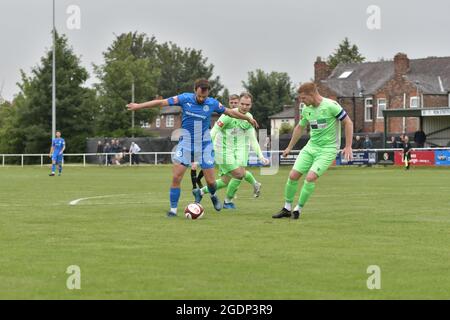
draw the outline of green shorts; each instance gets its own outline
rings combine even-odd
[[[233,171],[237,169],[242,166],[240,166],[236,161],[236,163],[228,164],[220,164],[218,165],[219,169],[219,177],[221,177],[225,175],[228,175]]]
[[[301,151],[295,162],[293,169],[299,172],[303,175],[306,175],[309,171],[313,171],[315,173],[319,176],[323,175],[336,158],[337,152],[336,147],[328,147],[324,148],[307,144]]]

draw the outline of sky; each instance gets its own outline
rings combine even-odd
[[[89,86],[97,81],[93,75],[93,63],[100,64],[104,61],[102,54],[114,40],[114,34],[136,31],[155,36],[159,42],[171,41],[182,47],[201,49],[210,63],[214,64],[215,75],[220,76],[222,82],[233,94],[242,91],[242,81],[246,80],[248,72],[258,69],[266,71],[287,72],[294,84],[310,80],[314,73],[313,64],[318,56],[328,57],[345,37],[357,45],[368,61],[375,61],[381,58],[390,59],[398,52],[405,52],[411,58],[422,58],[430,56],[450,56],[450,0],[340,0],[208,0],[56,0],[56,26],[59,32],[66,34],[73,49],[92,76],[85,85]],[[0,0],[0,90],[3,84],[2,96],[9,101],[19,92],[20,70],[30,73],[32,67],[38,64],[46,49],[51,48],[52,0]],[[66,24],[71,15],[67,10],[72,4],[80,8],[80,29],[69,29]],[[375,5],[379,10],[379,15],[370,7]]]

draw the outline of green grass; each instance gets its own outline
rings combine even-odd
[[[165,218],[171,169],[167,166],[131,168],[67,167],[62,177],[49,178],[47,168],[32,167],[20,168],[16,167],[0,168],[0,299],[53,299],[381,299],[450,298],[450,169],[414,168],[409,172],[396,168],[333,168],[319,181],[316,190],[299,221],[276,221],[270,218],[283,205],[283,191],[289,168],[284,168],[275,176],[256,176],[263,184],[262,198],[252,199],[250,185],[244,184],[238,194],[238,211],[215,213],[208,198],[204,200],[206,214],[203,220],[190,221],[182,217],[171,219]],[[68,290],[66,268],[77,264],[81,269],[81,290]],[[367,290],[368,265],[378,265],[381,269],[381,290]],[[185,176],[180,208],[191,202],[189,174]],[[106,195],[111,197],[88,199],[75,206],[67,205],[74,199]]]

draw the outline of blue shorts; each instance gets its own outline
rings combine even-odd
[[[174,163],[181,164],[187,167],[191,166],[192,162],[197,162],[202,169],[209,169],[214,168],[215,165],[213,143],[207,143],[209,144],[203,145],[202,150],[197,152],[191,150],[194,149],[190,146],[184,146],[181,144],[178,145],[172,159]]]
[[[54,153],[52,156],[52,161],[53,161],[57,164],[62,164],[63,160],[63,156],[62,154]]]

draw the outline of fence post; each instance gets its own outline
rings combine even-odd
[[[155,152],[155,165],[159,164],[157,162],[157,160],[158,154],[159,153]]]
[[[43,167],[43,154],[41,154],[41,167]]]
[[[129,165],[132,166],[132,153],[129,153]]]
[[[86,165],[86,154],[83,154],[83,167],[87,166]]]
[[[2,165],[4,168],[5,164],[5,156],[3,153],[2,158]]]
[[[24,167],[24,156],[22,153],[21,158],[21,166]]]

